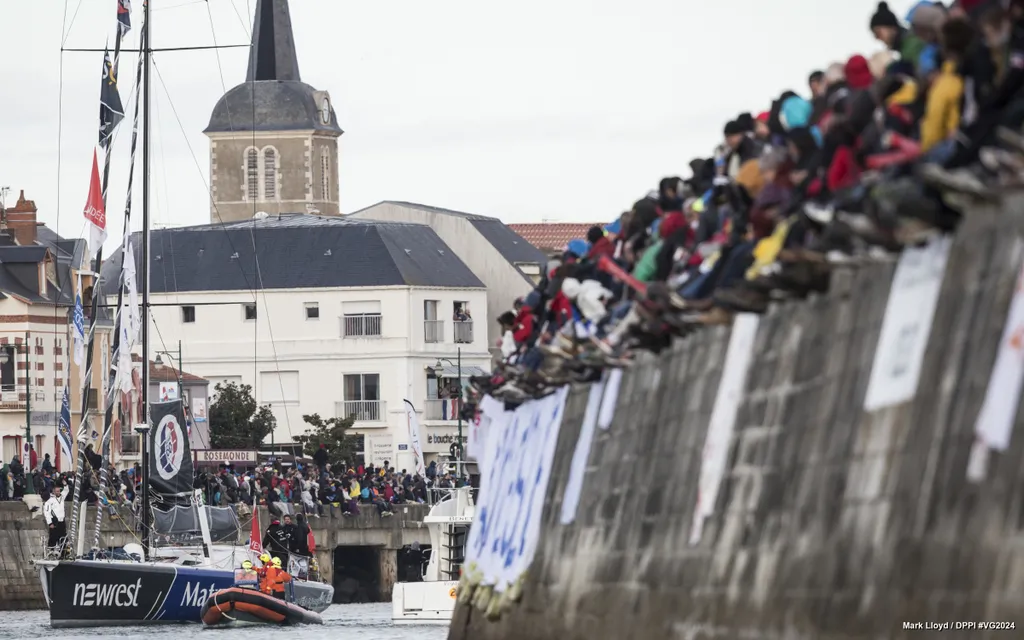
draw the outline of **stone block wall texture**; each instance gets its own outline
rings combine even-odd
[[[739,639],[824,640],[922,638],[936,632],[903,631],[903,622],[1015,621],[1015,632],[946,631],[943,638],[1010,638],[1024,634],[1024,417],[1019,411],[1010,449],[992,455],[986,481],[971,485],[965,477],[975,420],[982,405],[1023,253],[1022,222],[1008,213],[982,213],[966,220],[953,244],[915,400],[869,414],[862,409],[895,265],[878,264],[836,272],[829,296],[777,305],[762,319],[718,501],[698,546],[688,544],[697,495],[702,449],[730,334],[728,328],[709,329],[677,343],[670,352],[644,360],[625,374],[613,425],[607,431],[597,430],[575,524],[562,527],[558,517],[587,398],[587,389],[575,389],[569,398],[543,517],[542,538],[520,601],[494,623],[481,612],[459,605],[449,640]]]

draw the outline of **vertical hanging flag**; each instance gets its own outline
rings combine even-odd
[[[421,441],[421,432],[417,414],[413,404],[408,399],[404,400],[406,406],[408,430],[415,461],[415,465],[416,471],[421,477],[425,477],[426,470],[425,469],[423,451]]]
[[[117,84],[116,71],[108,50],[104,54],[100,102],[99,145],[105,149],[107,148],[114,131],[123,118],[125,111],[120,98]]]
[[[136,342],[141,326],[141,317],[139,311],[134,250],[131,241],[130,231],[126,229],[123,244],[122,280],[126,295],[122,295],[122,306],[120,316],[120,333],[118,351],[117,374],[121,391],[127,392],[133,388],[132,376],[133,366],[131,360],[131,351]]]
[[[81,290],[82,286],[81,279],[79,275],[75,300],[75,304],[73,314],[73,326],[74,358],[75,364],[80,367],[83,366],[85,358],[85,330],[84,313],[82,303]]]
[[[117,14],[118,28],[122,36],[131,31],[131,20],[130,15],[131,9],[130,0],[118,0]]]
[[[73,461],[72,454],[71,415],[69,389],[67,384],[64,389],[58,428],[58,438],[63,459]]]
[[[94,148],[94,158],[91,178],[87,201],[83,213],[85,218],[90,224],[90,231],[89,248],[93,259],[106,240],[106,218],[99,172],[97,154]]]

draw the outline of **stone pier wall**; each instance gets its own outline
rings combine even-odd
[[[478,610],[460,604],[449,635],[450,640],[735,639],[826,640],[921,638],[932,634],[903,630],[903,622],[1013,622],[1015,631],[944,631],[943,638],[1008,638],[1024,632],[1024,418],[1019,410],[1009,450],[992,454],[984,482],[966,482],[968,456],[1024,251],[1021,219],[1009,208],[1002,214],[980,213],[966,222],[953,244],[916,396],[911,402],[869,413],[862,409],[895,265],[872,265],[837,273],[829,296],[776,306],[761,320],[721,489],[699,544],[689,545],[705,440],[731,329],[709,329],[680,342],[662,357],[647,357],[625,375],[612,427],[596,432],[575,523],[563,527],[558,518],[587,398],[586,388],[570,394],[543,516],[542,537],[519,601],[493,623]]]

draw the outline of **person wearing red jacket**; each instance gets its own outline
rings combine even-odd
[[[596,263],[602,256],[606,256],[610,258],[614,258],[615,248],[613,242],[606,237],[603,229],[599,226],[592,226],[587,233],[587,240],[591,245],[586,257],[590,260]]]

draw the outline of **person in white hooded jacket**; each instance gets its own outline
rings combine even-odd
[[[68,485],[62,487],[59,495],[50,494],[45,501],[43,507],[43,516],[48,528],[48,539],[47,546],[52,548],[60,545],[62,540],[66,537],[65,507],[64,502],[69,490]]]

